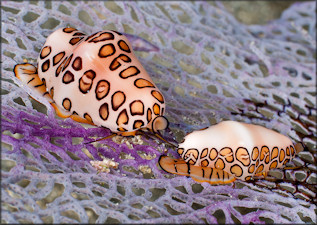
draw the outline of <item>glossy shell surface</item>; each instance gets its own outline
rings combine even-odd
[[[108,30],[98,32],[89,36],[73,28],[61,28],[51,34],[47,39],[42,49],[38,59],[38,74],[41,80],[45,82],[47,90],[55,101],[59,109],[67,114],[75,114],[98,126],[106,127],[110,129],[114,132],[127,132],[136,130],[145,127],[150,127],[153,120],[158,116],[164,115],[165,103],[163,96],[141,64],[133,52],[132,48],[127,38],[118,32]]]
[[[272,130],[256,125],[232,121],[225,121],[208,128],[192,132],[185,136],[183,142],[179,144],[178,152],[185,161],[195,166],[210,167],[222,170],[233,175],[239,179],[249,179],[256,174],[260,174],[274,168],[282,167],[294,157],[296,152],[291,140],[287,137]]]

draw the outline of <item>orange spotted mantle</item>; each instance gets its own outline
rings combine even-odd
[[[272,130],[256,125],[243,123],[232,121],[225,121],[216,125],[187,134],[182,143],[179,144],[177,151],[182,159],[175,159],[165,156],[161,156],[159,162],[162,169],[170,173],[187,176],[191,176],[195,180],[201,182],[208,182],[212,184],[221,184],[233,182],[236,178],[243,180],[250,180],[253,176],[257,176],[265,173],[272,169],[281,167],[294,158],[295,154],[303,150],[303,146],[300,142],[294,146],[289,138]]]
[[[52,33],[47,39],[39,55],[37,69],[30,64],[20,64],[15,66],[14,71],[16,76],[23,82],[43,95],[49,100],[59,116],[64,117],[70,117],[74,120],[108,128],[113,132],[128,135],[134,134],[136,130],[146,127],[155,130],[165,129],[167,121],[164,116],[165,102],[164,97],[136,57],[127,38],[119,32],[107,30],[98,32],[89,36],[73,28],[61,28]]]

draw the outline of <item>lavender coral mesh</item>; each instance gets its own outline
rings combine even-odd
[[[60,223],[221,223],[293,223],[316,222],[316,127],[316,70],[315,41],[316,33],[315,6],[313,2],[296,3],[284,12],[280,18],[265,25],[247,26],[239,23],[224,8],[221,3],[195,2],[106,2],[99,1],[79,2],[50,2],[40,1],[24,2],[2,1],[2,16],[1,119],[2,139],[1,222],[12,223],[22,222],[37,223],[49,222]],[[91,126],[84,126],[71,120],[57,118],[48,103],[39,96],[34,96],[41,104],[28,97],[30,90],[24,86],[20,87],[12,71],[15,63],[22,63],[24,59],[35,65],[38,53],[46,38],[53,30],[66,26],[72,26],[88,34],[104,29],[113,29],[127,33],[140,60],[166,98],[166,116],[170,121],[171,132],[163,134],[168,138],[180,141],[187,132],[214,124],[227,119],[262,125],[291,137],[294,142],[301,141],[308,147],[297,156],[291,165],[305,167],[297,170],[272,170],[266,179],[250,182],[237,181],[234,185],[212,186],[206,183],[196,183],[192,179],[168,174],[162,171],[157,164],[158,156],[167,152],[170,156],[178,157],[174,150],[159,141],[141,136],[130,138],[117,137],[92,144],[85,143],[111,134],[108,130]],[[102,160],[102,156],[110,158],[119,163],[119,169],[111,169],[110,173],[99,173],[90,165],[90,160]]]

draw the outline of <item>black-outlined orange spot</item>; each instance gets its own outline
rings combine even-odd
[[[104,80],[101,80],[97,83],[95,91],[96,95],[96,97],[99,101],[100,100],[106,97],[108,94],[110,90],[110,83],[108,81]]]
[[[159,102],[164,103],[164,99],[161,93],[155,90],[152,90],[151,93],[153,97],[159,101]]]
[[[64,71],[68,66],[73,56],[73,53],[66,61],[63,67],[62,71],[64,72]]]
[[[282,162],[285,158],[285,152],[282,148],[280,151],[279,160],[279,162]]]
[[[252,174],[255,170],[255,164],[253,164],[249,167],[248,172]]]
[[[189,149],[188,149],[185,154],[184,156],[186,159],[191,156],[193,156],[196,162],[197,160],[199,155],[199,151],[197,149],[193,148]]]
[[[223,160],[220,158],[218,158],[215,163],[215,167],[216,169],[220,169],[220,170],[224,169],[225,165]]]
[[[206,167],[207,167],[209,163],[207,159],[206,159],[202,161],[201,162],[201,166]]]
[[[116,111],[123,105],[126,99],[126,98],[125,94],[121,91],[118,91],[113,94],[111,99],[112,107],[113,110]]]
[[[43,48],[40,54],[40,58],[43,59],[47,57],[51,52],[51,47],[50,46],[47,46],[43,47]]]
[[[57,65],[62,59],[65,55],[65,52],[63,51],[57,54],[53,57],[53,66]]]
[[[133,129],[140,129],[144,124],[145,123],[141,120],[136,120],[133,125]]]
[[[72,38],[69,42],[71,45],[75,45],[84,38],[82,37],[74,37],[76,38]]]
[[[104,104],[103,103],[99,109],[99,113],[100,117],[104,120],[107,120],[109,115],[109,112],[108,105],[109,104],[105,103]]]
[[[139,88],[143,88],[148,87],[154,88],[155,87],[151,82],[147,80],[142,78],[139,78],[134,81],[134,85]]]
[[[265,156],[269,155],[270,151],[269,153],[269,148],[266,146],[262,146],[260,156],[260,160],[263,161],[264,157],[267,157]]]
[[[132,116],[137,115],[143,115],[144,113],[144,105],[142,101],[140,100],[136,100],[131,103],[130,104],[130,111]]]
[[[140,73],[139,69],[138,68],[134,66],[132,66],[128,67],[128,68],[124,70],[119,73],[119,76],[124,79],[134,76]]]
[[[202,151],[200,159],[201,158],[203,158],[207,156],[208,152],[208,148],[204,148]]]
[[[70,111],[72,105],[70,99],[66,98],[64,98],[62,104],[64,108],[68,111]]]
[[[106,32],[102,32],[104,33],[100,33],[99,36],[95,37],[87,42],[91,42],[89,43],[93,42],[96,43],[101,41],[112,40],[114,39],[114,35],[112,33]]]
[[[276,168],[278,164],[277,160],[276,160],[271,163],[269,168],[271,169]]]
[[[64,75],[62,81],[63,79],[63,83],[68,84],[74,81],[74,76],[72,72],[71,74],[71,72],[67,70]]]
[[[87,113],[85,113],[84,116],[85,119],[92,123],[93,123],[91,116]]]
[[[55,75],[57,78],[62,70],[63,66],[67,60],[69,58],[66,57],[61,64],[60,64],[56,70]]]
[[[131,51],[128,45],[125,41],[121,40],[117,42],[119,43],[118,44],[120,48],[120,49],[126,52],[130,53]]]
[[[237,150],[235,155],[237,160],[241,162],[244,166],[249,166],[250,162],[250,156],[246,148],[241,147],[240,146]]]
[[[148,108],[147,113],[147,118],[148,124],[152,119],[152,112],[150,108]]]
[[[212,160],[213,160],[217,157],[218,153],[218,151],[214,148],[212,148],[209,154],[209,158]]]
[[[272,150],[271,155],[271,160],[275,159],[278,155],[279,151],[278,147],[274,147]]]
[[[241,167],[238,165],[236,164],[232,166],[231,165],[230,172],[236,176],[237,177],[241,177],[243,173],[243,171]]]
[[[113,71],[117,69],[121,66],[120,60],[121,60],[128,63],[131,62],[131,59],[127,56],[123,54],[120,54],[119,56],[114,59],[111,63],[109,67],[110,70]]]
[[[153,111],[155,115],[160,115],[160,106],[159,105],[155,103],[153,106]]]
[[[76,71],[78,71],[82,69],[82,61],[81,56],[80,58],[79,56],[75,58],[72,64],[73,69]]]
[[[123,124],[128,124],[128,120],[129,120],[126,109],[122,110],[118,116],[118,117],[116,122],[118,126],[121,126]]]
[[[70,33],[77,30],[77,29],[70,27],[66,27],[68,28],[64,28],[63,31],[66,33]]]
[[[255,161],[256,161],[257,157],[258,159],[259,153],[259,149],[256,147],[254,147],[252,153],[252,160]]]
[[[103,45],[100,49],[98,54],[99,56],[99,57],[103,58],[108,57],[114,54],[115,52],[115,48],[113,44],[107,44]]]
[[[222,148],[219,152],[220,155],[224,157],[226,161],[230,163],[233,162],[234,158],[233,156],[233,152],[231,148],[227,147],[223,147],[225,148]]]
[[[41,67],[42,71],[42,72],[46,72],[49,68],[50,67],[50,63],[49,59],[47,60],[43,63]]]
[[[87,70],[79,80],[79,88],[82,93],[84,93],[84,94],[89,92],[92,86],[94,78],[96,77],[96,73],[92,70]],[[98,82],[96,89],[96,91],[99,86],[98,85],[99,83]],[[100,96],[100,92],[99,95],[97,96]],[[96,98],[99,100],[101,99]]]
[[[184,151],[184,148],[178,148],[178,150],[177,151],[179,155],[182,155]]]
[[[290,147],[291,151],[291,155],[294,156],[295,154],[295,150],[293,146],[291,145]]]
[[[264,166],[262,163],[257,169],[255,173],[258,174],[262,172],[264,168]]]

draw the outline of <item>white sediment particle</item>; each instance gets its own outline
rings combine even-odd
[[[152,171],[150,167],[146,165],[147,166],[141,165],[137,168],[143,173],[146,174],[147,173],[151,173]]]
[[[90,161],[90,164],[99,172],[97,173],[104,172],[108,173],[110,172],[110,168],[112,168],[117,169],[119,164],[120,163],[118,163],[114,161],[112,160],[114,159],[104,158],[103,161],[94,160]]]
[[[144,153],[142,150],[139,154],[139,151],[138,153],[142,158],[147,160],[151,160],[155,158],[156,158],[156,154],[151,155],[151,154]]]
[[[132,156],[131,155],[130,153],[128,154],[121,152],[120,157],[120,159],[130,159],[134,160],[136,158]]]
[[[143,145],[143,140],[142,140],[140,135],[137,135],[133,137],[132,140],[133,143],[139,145]]]
[[[112,139],[115,143],[120,144],[125,144],[127,145],[129,149],[133,149],[133,144],[138,145],[143,145],[143,140],[142,140],[140,135],[137,135],[131,138],[126,137],[117,135],[118,136],[113,137]]]

